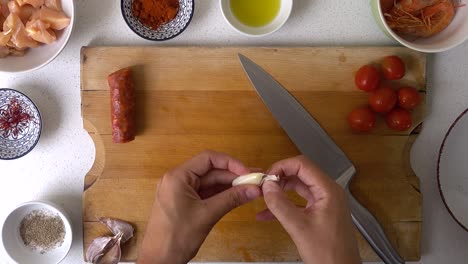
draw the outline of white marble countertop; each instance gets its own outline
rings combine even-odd
[[[25,157],[12,161],[0,161],[0,223],[18,203],[37,199],[48,200],[62,205],[71,217],[75,236],[71,251],[63,263],[71,264],[83,263],[82,254],[81,198],[84,177],[94,161],[94,145],[83,128],[80,111],[79,53],[82,45],[214,45],[218,46],[241,45],[272,46],[297,45],[310,46],[379,45],[396,45],[379,30],[372,17],[367,1],[317,0],[295,0],[291,17],[282,29],[272,35],[261,38],[248,38],[237,33],[225,23],[217,0],[196,0],[194,19],[185,32],[175,39],[162,43],[155,43],[143,40],[129,30],[120,14],[120,0],[75,0],[76,10],[76,25],[69,43],[60,56],[44,68],[29,74],[13,76],[0,74],[0,87],[14,88],[24,92],[33,99],[41,110],[44,124],[42,136],[36,148]],[[445,209],[437,189],[436,166],[438,151],[444,135],[452,122],[468,105],[468,42],[448,52],[430,56],[428,64],[428,115],[421,133],[412,150],[411,160],[413,168],[421,180],[423,199],[422,263],[428,264],[451,263],[465,263],[468,258],[468,233],[458,226]],[[0,247],[0,263],[9,263],[2,247]]]

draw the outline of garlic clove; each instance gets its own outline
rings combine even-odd
[[[94,239],[89,246],[86,252],[86,259],[88,262],[95,263],[99,260],[99,258],[103,256],[109,249],[112,245],[113,237],[99,237],[95,239]]]
[[[122,233],[122,238],[121,240],[122,244],[129,240],[129,239],[133,237],[134,233],[134,229],[132,225],[127,222],[118,219],[106,218],[99,218],[100,222],[106,225],[109,229],[114,235],[119,235],[117,234]]]
[[[112,245],[106,253],[100,258],[98,260],[95,264],[118,264],[121,258],[121,248],[120,246],[123,233],[120,233],[114,237]]]
[[[250,184],[261,186],[265,181],[278,181],[280,180],[279,176],[273,175],[269,175],[262,173],[251,173],[246,175],[240,176],[233,180],[232,185],[233,186],[243,185]]]

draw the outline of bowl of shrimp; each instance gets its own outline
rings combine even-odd
[[[371,0],[371,5],[374,17],[377,23],[385,34],[408,48],[422,52],[431,53],[443,52],[451,49],[461,44],[468,39],[468,4],[468,0]]]
[[[0,72],[15,74],[30,72],[40,68],[46,65],[55,59],[65,47],[71,35],[74,22],[74,5],[73,0],[0,0]]]

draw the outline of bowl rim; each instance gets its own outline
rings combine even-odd
[[[34,200],[32,201],[25,202],[18,205],[12,210],[8,214],[2,223],[1,236],[3,246],[6,242],[3,240],[3,236],[5,228],[5,224],[8,219],[14,212],[20,208],[25,207],[31,205],[39,205],[47,209],[51,207],[58,213],[64,224],[70,231],[70,246],[66,250],[65,254],[57,262],[57,264],[64,260],[69,253],[71,249],[73,241],[73,228],[70,219],[64,210],[59,206],[55,203],[43,200]],[[16,261],[6,249],[4,246],[4,250],[10,259],[16,262]]]
[[[61,47],[55,52],[53,56],[51,56],[48,60],[41,64],[32,68],[25,70],[14,71],[4,70],[0,70],[0,73],[5,73],[9,74],[18,75],[32,72],[36,70],[38,70],[44,67],[54,60],[54,59],[58,57],[67,45],[71,37],[75,24],[75,1],[71,0],[72,5],[71,6],[72,10],[71,15],[71,20],[70,25],[66,28],[70,27],[68,35],[66,37],[65,41]]]
[[[227,17],[225,11],[223,7],[224,5],[223,3],[226,1],[231,1],[229,0],[219,0],[220,9],[224,19],[231,27],[232,28],[239,33],[240,33],[245,36],[254,37],[262,37],[267,36],[274,33],[283,27],[289,19],[293,9],[294,1],[292,0],[286,0],[291,3],[289,8],[288,13],[284,20],[276,27],[272,30],[268,32],[261,34],[252,34],[241,30],[234,26],[231,22]]]
[[[123,17],[125,22],[130,29],[137,35],[142,38],[150,41],[154,41],[158,42],[170,40],[178,36],[184,32],[188,27],[191,22],[194,15],[195,9],[195,0],[192,0],[192,11],[190,15],[189,19],[183,28],[176,34],[170,37],[166,38],[158,39],[154,39],[147,37],[143,35],[138,32],[131,26],[127,16],[125,15],[124,8],[123,4],[124,0],[120,0],[121,4],[120,3],[122,17]],[[133,0],[130,1],[133,3]]]
[[[415,47],[405,40],[396,34],[388,25],[382,11],[381,5],[381,1],[379,0],[370,0],[373,1],[377,1],[376,5],[379,17],[382,22],[382,24],[386,30],[393,38],[395,40],[400,44],[406,47],[420,52],[429,53],[437,53],[447,51],[456,47],[468,40],[468,35],[458,41],[454,42],[451,44],[443,48],[421,48]]]
[[[16,156],[12,158],[4,158],[1,156],[0,155],[0,160],[14,160],[23,157],[31,152],[36,146],[37,145],[42,134],[42,116],[39,109],[32,99],[30,98],[25,94],[17,90],[10,88],[0,88],[0,91],[12,91],[18,93],[26,98],[31,102],[38,114],[39,118],[39,134],[36,140],[32,146],[27,151],[20,155]]]
[[[467,226],[463,223],[461,221],[455,214],[445,197],[440,177],[441,175],[441,168],[442,156],[445,148],[445,144],[452,131],[457,125],[460,120],[465,117],[465,116],[468,112],[468,109],[465,109],[453,122],[445,133],[443,140],[439,148],[437,163],[436,173],[437,183],[438,190],[441,197],[443,203],[449,213],[456,223],[466,231],[468,232],[468,226]]]

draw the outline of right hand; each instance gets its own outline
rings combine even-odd
[[[361,263],[349,208],[344,190],[308,159],[302,156],[276,162],[267,173],[281,176],[281,183],[267,182],[263,185],[263,191],[264,199],[268,209],[257,214],[257,220],[263,221],[277,219],[289,234],[296,245],[303,261],[307,264],[317,263],[326,264],[348,264]],[[308,202],[305,208],[298,207],[289,200],[283,191],[294,190]]]

